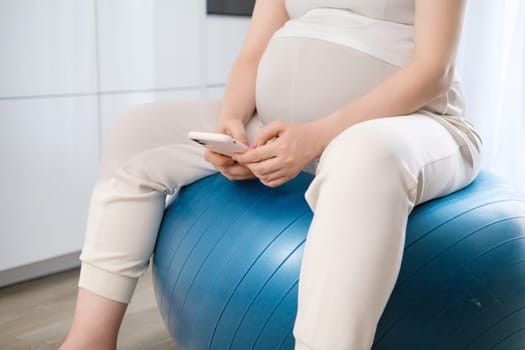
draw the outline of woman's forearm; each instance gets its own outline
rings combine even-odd
[[[454,63],[458,48],[466,0],[443,0],[437,1],[415,0],[415,8],[414,49],[411,63],[380,84],[366,95],[354,102],[317,121],[313,127],[319,137],[315,147],[319,154],[323,151],[327,144],[341,132],[357,123],[375,118],[407,115],[423,107],[439,96],[447,92],[451,85],[454,73]]]
[[[255,84],[258,62],[255,58],[244,57],[240,56],[233,65],[229,75],[225,90],[220,116],[220,120],[233,119],[240,119],[246,124],[253,114],[255,110]]]
[[[231,70],[228,79],[223,100],[223,104],[220,115],[220,120],[235,119],[240,119],[246,124],[253,114],[255,110],[255,87],[257,70],[260,59],[269,41],[273,35],[289,18],[284,1],[266,0],[258,0],[255,3],[248,33],[238,57]]]
[[[332,139],[346,129],[360,122],[376,118],[407,115],[419,109],[446,92],[449,88],[453,77],[453,67],[445,71],[438,69],[433,69],[422,64],[413,63],[397,72],[361,98],[337,110],[324,118],[314,122],[314,127],[320,134],[317,147],[320,154]]]

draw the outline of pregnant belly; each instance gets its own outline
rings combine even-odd
[[[259,116],[264,123],[277,119],[285,119],[297,122],[308,122],[325,116],[365,94],[384,80],[396,72],[399,68],[357,50],[337,44],[317,39],[297,37],[277,37],[270,41],[259,63],[256,82],[256,106]]]

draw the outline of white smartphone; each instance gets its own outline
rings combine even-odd
[[[213,151],[227,156],[231,156],[235,153],[242,153],[248,150],[250,148],[239,141],[234,139],[228,135],[219,133],[200,132],[194,131],[188,132],[188,138],[196,143]]]

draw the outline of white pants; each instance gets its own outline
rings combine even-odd
[[[337,350],[358,350],[371,348],[377,324],[396,280],[402,257],[407,217],[415,205],[436,197],[446,195],[467,185],[476,177],[479,167],[481,142],[469,124],[458,118],[437,115],[423,111],[407,116],[381,118],[361,123],[346,130],[331,142],[321,156],[315,177],[305,196],[315,215],[308,233],[299,285],[299,306],[294,330],[296,349]],[[138,279],[147,268],[165,206],[166,195],[174,193],[183,186],[215,172],[214,168],[204,160],[202,150],[188,142],[186,136],[189,130],[213,131],[220,109],[220,100],[183,103],[157,103],[139,106],[128,111],[115,122],[104,147],[100,172],[92,197],[85,242],[81,257],[82,265],[79,286],[99,295],[122,302],[129,302]],[[278,118],[296,121],[306,121],[336,108],[338,99],[344,101],[343,95],[325,100],[309,101],[297,87],[293,96],[278,94],[271,98],[265,88],[268,82],[258,81],[257,109],[264,124]],[[335,45],[302,38],[299,43],[290,41],[289,49],[301,52],[309,49],[327,53],[339,50]],[[336,53],[342,65],[356,53],[349,50]],[[385,66],[384,72],[392,70],[383,63],[368,58],[370,65]],[[261,64],[268,66],[269,60],[278,59],[267,53]],[[250,129],[257,129],[256,123],[250,122]],[[298,109],[306,120],[299,120]],[[294,72],[301,75],[301,70],[295,67]],[[301,63],[308,72],[308,63]],[[280,70],[286,64],[281,59]],[[345,84],[343,79],[333,84]]]

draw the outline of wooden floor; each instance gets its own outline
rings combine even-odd
[[[0,289],[0,350],[56,349],[65,337],[73,316],[79,270],[77,269]],[[119,338],[118,348],[124,350],[173,350],[177,349],[166,330],[156,305],[152,284],[150,269],[140,281],[135,294],[124,319]]]

